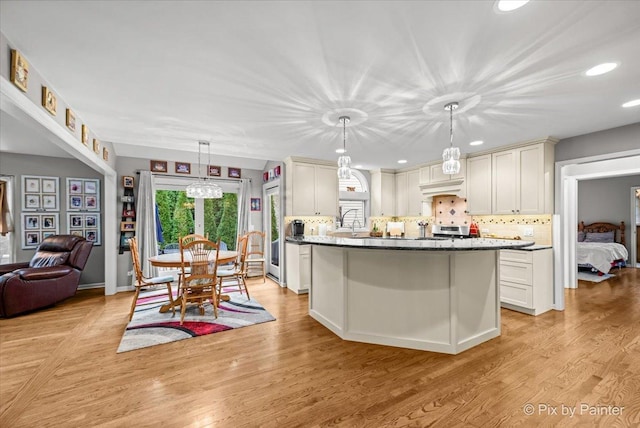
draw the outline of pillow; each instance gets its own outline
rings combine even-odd
[[[615,231],[611,231],[609,232],[597,233],[591,232],[587,232],[585,237],[584,242],[588,242],[609,243],[613,243],[615,238]]]
[[[582,242],[584,241],[586,236],[586,232],[582,231],[578,231],[577,238],[577,242]]]

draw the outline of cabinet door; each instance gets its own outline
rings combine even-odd
[[[311,285],[311,255],[310,246],[306,246],[309,247],[307,251],[301,251],[299,257],[299,262],[300,266],[299,271],[299,290],[305,291],[310,289]]]
[[[416,170],[412,171],[407,171],[407,188],[408,210],[407,215],[412,216],[418,216],[422,215],[422,194],[419,187],[420,181],[420,170]]]
[[[337,168],[328,166],[317,165],[315,172],[315,211],[316,215],[333,216],[337,215],[338,211],[338,185]]]
[[[526,147],[519,150],[518,165],[519,174],[518,205],[515,211],[520,214],[540,214],[544,213],[545,188],[544,165],[544,148],[541,144],[536,146]]]
[[[467,204],[469,213],[476,215],[484,215],[491,214],[491,195],[492,191],[491,186],[491,155],[486,155],[467,159]]]
[[[448,174],[444,174],[442,168],[442,163],[438,163],[440,164],[432,165],[430,167],[430,183],[433,183],[449,181],[451,176]]]
[[[419,170],[419,184],[429,184],[430,182],[430,167],[428,166],[424,166],[426,167],[421,167]]]
[[[407,214],[408,202],[407,187],[407,173],[397,173],[395,176],[395,185],[396,203],[396,207],[395,214],[398,216],[406,216]]]
[[[492,164],[493,168],[492,181],[492,210],[493,214],[512,214],[516,213],[516,190],[518,186],[517,179],[516,169],[517,161],[516,163],[517,150],[509,150],[511,151],[500,152],[492,154]]]
[[[393,173],[381,173],[381,216],[395,216],[395,178]]]
[[[302,216],[303,215],[315,215],[316,210],[315,207],[315,165],[297,163],[293,165],[293,190],[292,194],[293,206],[293,211],[292,215]]]

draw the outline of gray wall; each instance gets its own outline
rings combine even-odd
[[[555,162],[611,153],[640,149],[640,122],[634,124],[602,131],[569,138],[561,140],[555,147]]]
[[[630,191],[631,187],[640,186],[640,175],[590,180],[583,180],[578,182],[578,221],[583,221],[587,224],[602,221],[617,224],[621,221],[625,221],[625,229],[626,247],[630,252],[631,226],[635,227],[631,214],[631,195]]]
[[[66,178],[70,177],[83,178],[95,178],[100,179],[101,186],[100,191],[101,198],[99,207],[103,207],[103,199],[104,189],[103,176],[76,159],[44,157],[40,156],[16,154],[4,152],[0,156],[0,170],[2,174],[15,176],[14,203],[14,210],[12,214],[15,226],[15,233],[16,261],[29,261],[36,250],[22,250],[21,197],[22,193],[21,184],[21,175],[55,176],[60,177],[60,203],[59,220],[60,224],[59,233],[64,234],[68,233],[67,226],[66,195],[65,190]],[[100,245],[93,247],[88,263],[83,272],[80,284],[104,284],[104,247]],[[101,211],[102,223],[104,222],[102,209]],[[102,235],[102,243],[106,237]]]

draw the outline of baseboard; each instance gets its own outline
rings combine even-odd
[[[82,284],[78,286],[78,290],[91,289],[100,288],[104,288],[106,284],[102,283],[92,283],[90,284]]]

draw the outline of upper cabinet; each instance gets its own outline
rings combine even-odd
[[[371,171],[371,216],[395,216],[396,204],[396,197],[395,193],[396,187],[395,175],[393,172],[389,172],[382,170]]]
[[[491,197],[493,214],[536,214],[551,213],[553,209],[553,186],[554,164],[553,145],[549,143],[539,143],[531,145],[493,153],[491,160],[492,164]]]
[[[467,159],[467,178],[466,182],[467,188],[467,210],[470,215],[486,215],[492,213],[491,199],[492,189],[491,191],[492,175],[492,155],[489,154]]]
[[[417,216],[426,215],[421,211],[423,211],[422,204],[423,197],[419,186],[420,184],[420,171],[418,170],[407,171],[407,216]]]
[[[334,216],[338,214],[338,186],[337,167],[307,161],[301,161],[288,157],[285,161],[286,172],[285,178],[286,188],[285,192],[286,204],[286,215],[311,216],[317,215]]]

